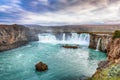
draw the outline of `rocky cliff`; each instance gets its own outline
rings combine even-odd
[[[88,80],[120,80],[120,38],[114,38],[116,39],[112,39],[109,43],[107,47],[107,51],[108,59],[105,61],[101,61],[98,65],[98,67],[96,73],[92,76],[93,77]]]
[[[27,43],[30,41],[37,40],[37,37],[31,33],[29,29],[23,26],[14,24],[15,25],[0,25],[0,51],[8,50],[14,48],[18,47]]]
[[[111,39],[112,39],[112,35],[106,34],[90,34],[90,43],[89,48],[96,49],[97,47],[97,45],[100,38],[100,45],[98,47],[99,50],[105,52],[107,52],[107,46]]]

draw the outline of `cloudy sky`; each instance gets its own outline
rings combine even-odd
[[[5,23],[9,24],[13,23],[24,24],[39,24],[43,25],[45,24],[49,25],[60,24],[102,24],[106,23],[107,24],[111,23],[118,24],[120,23],[120,0],[0,0],[0,23]]]

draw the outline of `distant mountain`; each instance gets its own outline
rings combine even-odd
[[[88,24],[86,25],[71,25],[57,26],[48,26],[34,25],[23,25],[30,28],[31,29],[33,29],[39,32],[114,32],[116,30],[120,30],[120,25],[118,24],[105,24],[107,25],[99,24],[94,25]]]

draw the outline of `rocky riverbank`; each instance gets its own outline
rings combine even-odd
[[[93,77],[88,80],[120,80],[120,37],[119,37],[115,38],[111,39],[111,40],[108,45],[107,48],[107,52],[108,58],[106,61],[102,61],[98,64],[99,68],[98,66],[96,73],[92,76]],[[113,38],[115,36],[114,34]],[[120,34],[118,35],[120,36]]]
[[[27,28],[23,26],[14,24],[15,25],[0,25],[0,51],[3,51],[11,49],[16,48],[25,44],[29,42],[30,41],[34,41],[38,40],[38,39],[37,35],[36,37],[34,33],[30,32],[31,31]]]

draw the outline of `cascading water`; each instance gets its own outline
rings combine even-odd
[[[100,44],[101,38],[99,38],[98,41],[96,48],[96,51],[99,51]]]
[[[72,44],[83,45],[88,46],[89,45],[90,35],[89,34],[81,33],[83,34],[73,33],[69,33],[70,35],[69,36],[67,35],[68,33],[63,33],[62,36],[62,40],[57,39],[57,38],[54,34],[48,33],[43,33],[38,35],[39,37],[39,41],[42,42],[46,43],[59,44]]]
[[[63,33],[63,37],[62,40],[65,41],[65,33]]]
[[[56,42],[56,37],[54,35],[46,33],[42,34],[39,34],[38,37],[40,42],[47,43]]]

